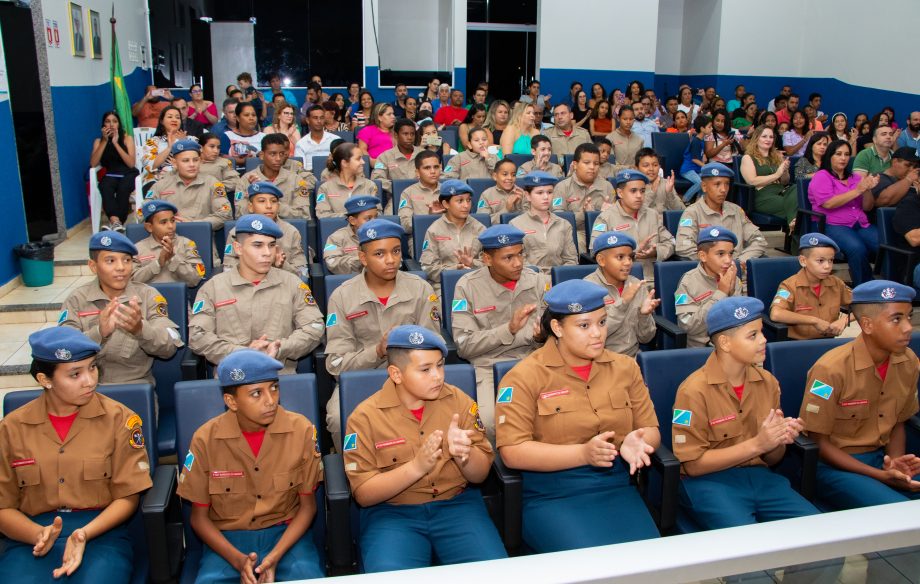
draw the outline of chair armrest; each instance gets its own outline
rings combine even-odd
[[[812,500],[815,495],[815,489],[817,465],[819,457],[819,448],[816,442],[803,435],[799,435],[790,446],[788,450],[801,459],[801,472],[800,483],[798,486],[799,493],[808,500]]]
[[[588,253],[584,252],[579,255],[579,265],[590,265],[597,264],[593,256]]]
[[[817,232],[824,234],[826,227],[826,216],[822,213],[807,209],[799,208],[797,212],[797,219],[803,219],[810,218],[818,223],[817,228]],[[805,224],[801,221],[797,221],[797,229]]]
[[[659,333],[661,333],[673,339],[675,346],[674,348],[685,348],[687,345],[687,333],[681,329],[679,327],[676,323],[671,322],[661,315],[653,314],[653,318]]]
[[[770,332],[772,336],[769,340],[773,342],[780,341],[784,341],[788,340],[788,326],[785,324],[779,323],[769,318],[768,316],[764,315],[762,321],[765,328]]]
[[[187,381],[191,381],[199,379],[205,379],[204,372],[205,367],[204,358],[194,353],[190,348],[186,347],[182,356],[180,363],[180,368],[182,375],[182,380]]]
[[[905,422],[907,429],[913,431],[920,432],[920,415],[914,415]]]
[[[325,314],[327,309],[325,299],[326,299],[325,288],[325,277],[324,264],[317,262],[309,264],[309,274],[311,291],[318,304],[321,311]]]
[[[445,364],[462,364],[469,362],[460,358],[458,352],[458,348],[452,336],[451,332],[447,330],[444,326],[442,326],[440,332],[446,345],[448,352],[447,358],[445,360]]]
[[[350,514],[351,510],[351,494],[344,467],[344,462],[342,454],[337,453],[324,456],[323,461],[326,502],[326,518],[328,562],[333,569],[348,570],[354,565],[353,543],[352,539]]]
[[[749,214],[753,209],[753,204],[755,192],[755,188],[749,184],[739,182],[735,182],[736,192],[736,203],[743,207],[745,213]],[[737,200],[742,198],[741,197],[739,192],[737,192],[743,190],[747,192],[742,202]],[[743,205],[740,205],[743,201]]]
[[[680,462],[666,446],[660,445],[651,456],[652,470],[661,475],[661,500],[658,512],[658,527],[662,533],[667,533],[675,526],[678,509],[679,497],[678,491],[680,478]]]
[[[503,529],[502,538],[506,547],[510,552],[519,549],[522,543],[522,479],[520,473],[516,470],[508,468],[503,461],[500,455],[496,450],[492,467],[499,481],[502,498],[502,521]]]
[[[876,270],[880,271],[882,266],[885,252],[890,252],[903,257],[905,259],[904,264],[904,272],[901,276],[901,283],[912,285],[912,271],[918,259],[918,250],[909,250],[888,244],[879,244],[879,251],[876,263]]]
[[[331,452],[334,445],[330,434],[325,423],[326,417],[326,405],[331,397],[336,385],[336,380],[327,370],[326,362],[328,357],[325,351],[325,345],[321,345],[313,351],[314,363],[314,372],[316,376],[317,383],[317,398],[319,409],[319,417],[322,422],[319,427],[322,434],[322,443],[327,445],[327,452]]]
[[[406,271],[423,271],[420,263],[418,259],[414,258],[404,258],[403,263]]]
[[[144,495],[140,504],[144,527],[149,560],[150,580],[155,583],[174,581],[183,555],[183,537],[181,512],[178,498],[176,494],[177,470],[176,465],[163,465],[156,468],[153,477],[153,485]]]

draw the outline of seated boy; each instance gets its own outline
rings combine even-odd
[[[669,178],[665,178],[660,175],[660,160],[658,155],[652,148],[642,148],[636,153],[635,167],[648,178],[649,183],[643,205],[644,207],[653,209],[660,214],[667,210],[685,210],[685,205],[675,189],[675,179],[673,170]]]
[[[135,244],[138,252],[132,278],[135,282],[145,283],[152,282],[183,282],[189,287],[197,286],[205,274],[205,268],[194,241],[176,234],[176,218],[177,208],[170,202],[158,200],[150,200],[143,204],[142,209],[145,229],[151,235]]]
[[[177,495],[192,503],[190,520],[192,528],[204,544],[197,577],[198,582],[270,582],[324,577],[324,571],[310,529],[316,514],[317,504],[315,492],[322,479],[322,472],[316,427],[303,415],[285,410],[281,405],[278,378],[282,364],[264,353],[250,349],[242,349],[227,356],[216,369],[227,411],[208,421],[194,432],[179,478]]]
[[[852,341],[825,353],[809,371],[800,413],[807,433],[820,447],[816,491],[822,500],[837,510],[898,502],[920,498],[920,460],[915,453],[906,453],[906,421],[918,412],[917,384],[919,367],[917,355],[908,347],[911,336],[911,303],[915,296],[914,289],[891,281],[877,280],[856,286],[852,292],[851,308],[862,333]]]
[[[308,276],[307,259],[303,249],[302,237],[299,230],[286,221],[278,217],[280,206],[280,201],[283,197],[283,193],[277,185],[267,181],[258,181],[250,184],[247,189],[248,199],[248,213],[263,215],[274,221],[282,231],[282,235],[275,248],[276,254],[273,266],[292,273],[303,279]],[[229,269],[238,265],[239,259],[234,250],[233,244],[236,240],[236,228],[234,227],[228,234],[224,258],[224,266]]]
[[[347,478],[360,509],[361,530],[359,544],[366,573],[431,566],[433,551],[442,565],[507,557],[505,549],[485,507],[479,490],[468,485],[481,483],[488,474],[494,456],[474,400],[457,387],[444,383],[444,360],[448,351],[440,336],[424,328],[410,325],[394,328],[385,339],[389,378],[381,389],[359,405],[349,416],[343,450]]]
[[[599,164],[597,172],[597,177],[605,180],[616,175],[617,170],[615,165],[610,162],[609,159],[613,149],[612,143],[606,138],[595,138],[593,142],[599,151]],[[570,165],[568,171],[568,177],[574,173],[575,169],[574,165]]]
[[[835,254],[839,251],[837,244],[830,238],[820,233],[807,233],[799,239],[799,263],[802,267],[798,273],[786,279],[780,284],[771,306],[770,313],[771,320],[789,325],[788,336],[792,339],[812,339],[837,336],[846,328],[852,318],[846,314],[841,315],[841,307],[850,305],[852,292],[841,279],[832,274]]]
[[[310,210],[310,195],[315,185],[315,180],[308,172],[302,176],[284,167],[289,155],[289,139],[284,134],[266,134],[262,139],[259,156],[263,163],[242,176],[242,183],[247,186],[255,182],[270,182],[281,192],[279,199],[283,198],[278,216],[292,217],[310,220],[312,216]],[[236,216],[239,217],[247,213],[241,193],[237,201]]]
[[[732,256],[737,240],[735,234],[721,226],[713,225],[701,231],[698,236],[697,253],[700,264],[683,275],[677,287],[674,300],[679,327],[688,333],[687,347],[701,347],[707,345],[709,341],[706,325],[706,316],[712,305],[728,296],[738,296],[742,294],[742,287],[737,275],[737,267]]]
[[[365,223],[378,217],[381,200],[375,196],[365,195],[357,195],[349,198],[345,201],[346,217],[348,224],[332,233],[325,243],[323,250],[323,262],[332,274],[358,273],[363,269],[359,256],[359,243],[356,231]]]
[[[607,329],[606,348],[615,352],[635,357],[639,350],[639,343],[648,343],[656,336],[656,326],[652,314],[661,301],[654,298],[655,291],[646,287],[644,280],[640,280],[630,274],[633,264],[636,241],[626,233],[612,231],[603,233],[595,238],[593,244],[593,252],[598,268],[583,279],[603,286],[608,290],[609,296],[605,301],[607,316]]]
[[[422,151],[415,158],[415,166],[418,182],[409,186],[401,193],[400,200],[397,205],[397,214],[400,219],[400,223],[407,234],[412,234],[412,217],[416,214],[422,215],[443,213],[444,210],[438,199],[440,192],[441,185],[439,181],[442,173],[440,159],[437,153],[430,151]]]
[[[89,244],[89,269],[97,276],[94,280],[75,289],[64,301],[58,324],[75,328],[103,348],[98,355],[101,364],[99,380],[101,384],[128,383],[155,383],[151,371],[154,357],[169,360],[183,344],[175,324],[169,319],[166,299],[153,288],[131,280],[137,248],[124,234],[111,231],[103,231],[92,235]]]
[[[477,207],[477,213],[486,213],[490,215],[492,226],[500,223],[501,214],[506,213],[521,212],[524,207],[524,191],[516,185],[516,167],[514,162],[507,158],[503,158],[494,167],[492,177],[496,184],[486,189],[481,193]]]
[[[572,175],[560,181],[555,187],[552,207],[553,211],[571,211],[575,213],[578,244],[578,253],[586,252],[588,242],[586,241],[584,224],[586,211],[601,211],[613,204],[615,199],[613,186],[606,180],[598,176],[598,169],[600,165],[600,152],[595,144],[581,144],[575,148],[572,165],[574,169]]]
[[[546,172],[558,179],[563,178],[564,174],[561,166],[553,162],[552,142],[548,137],[542,134],[537,134],[532,137],[531,142],[531,150],[533,159],[522,164],[518,169],[517,176],[523,176],[535,170]]]
[[[233,192],[236,201],[235,193],[243,193],[244,185],[231,160],[220,156],[220,136],[209,132],[204,134],[199,142],[201,146],[199,172],[203,175],[213,176],[226,186],[228,199]]]
[[[392,181],[414,179],[416,175],[414,162],[416,157],[422,150],[419,146],[415,145],[417,132],[415,124],[412,120],[403,118],[396,121],[394,128],[395,138],[394,147],[381,153],[377,158],[370,176],[371,180],[380,180],[383,190],[388,194],[389,200],[392,200]]]

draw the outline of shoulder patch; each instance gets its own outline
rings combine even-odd
[[[224,253],[225,255],[229,255],[233,253],[232,245],[233,244],[229,243],[225,245]]]
[[[379,169],[381,170],[386,168],[386,167],[382,162],[378,161],[375,164],[374,169]]]
[[[833,387],[815,378],[812,385],[809,390],[809,393],[813,394],[825,400],[829,400],[831,396],[833,391]]]
[[[317,196],[316,202],[318,203],[321,202],[326,201],[326,195],[323,193],[319,193]]]
[[[776,295],[778,297],[783,299],[787,299],[790,298],[791,294],[788,290],[784,289],[779,289]]]
[[[556,207],[557,206],[561,206],[563,205],[563,201],[562,197],[554,197],[552,201],[552,206]]]
[[[326,327],[330,327],[336,325],[337,323],[337,314],[335,313],[331,313],[327,316],[326,321]]]
[[[488,206],[485,198],[480,198],[480,199],[477,205],[477,209],[482,209]]]
[[[60,325],[67,320],[68,316],[68,310],[64,309],[60,314],[58,319],[57,324]]]
[[[402,197],[399,204],[398,209],[400,209],[404,208],[408,206],[408,199],[404,197]]]
[[[192,311],[192,315],[197,314],[203,311],[204,307],[204,303],[202,300],[198,300],[193,304]]]
[[[597,232],[601,232],[601,233],[606,231],[606,224],[601,222],[602,223],[595,223],[593,228],[592,230]]]
[[[428,239],[426,239],[423,241],[422,248],[423,251],[428,249],[430,244]]]
[[[679,222],[679,227],[692,227],[693,223],[693,222],[692,218],[687,217],[685,218],[681,218]]]
[[[337,247],[335,244],[329,243],[324,246],[323,251],[327,251],[326,252],[335,250]]]
[[[504,387],[499,389],[498,396],[495,403],[512,403],[513,399],[513,387],[509,386],[510,387]]]
[[[195,459],[194,454],[189,450],[183,464],[183,466],[187,471],[191,472]]]
[[[343,440],[343,452],[352,451],[357,449],[357,433],[346,434]]]
[[[675,293],[675,306],[685,305],[690,303],[690,301],[687,294],[679,293]]]
[[[453,170],[453,166],[449,164],[445,167],[443,172],[450,172]]]
[[[676,425],[687,426],[689,427],[691,424],[692,415],[692,411],[689,410],[673,409],[672,424]]]
[[[456,299],[452,301],[451,312],[465,311],[469,310],[468,309],[468,303],[466,299]]]

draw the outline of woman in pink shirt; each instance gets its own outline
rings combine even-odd
[[[189,89],[190,96],[187,114],[188,118],[195,120],[209,127],[218,121],[217,110],[216,106],[213,102],[203,99],[202,85],[194,84]]]
[[[368,154],[372,167],[379,155],[394,146],[393,135],[393,129],[396,120],[394,110],[390,103],[379,103],[374,106],[371,112],[368,124],[357,133],[358,144],[364,153]]]
[[[879,246],[877,228],[869,223],[865,211],[873,207],[871,189],[878,184],[878,177],[870,175],[863,177],[847,169],[852,151],[850,144],[844,140],[834,140],[828,147],[825,155],[822,159],[821,168],[812,178],[808,190],[808,196],[814,210],[825,214],[827,223],[825,234],[833,239],[847,258],[853,287],[873,279],[870,261],[875,255]]]

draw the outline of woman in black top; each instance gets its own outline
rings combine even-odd
[[[104,211],[111,223],[101,228],[124,232],[124,224],[131,209],[131,196],[134,189],[134,182],[138,172],[136,165],[134,137],[126,138],[119,116],[115,111],[109,111],[103,114],[101,132],[101,137],[95,139],[90,161],[91,168],[100,165],[105,169],[105,176],[98,182]]]
[[[588,106],[588,101],[587,94],[582,90],[577,93],[575,97],[575,101],[572,109],[575,125],[587,129],[589,119],[591,114],[591,110]]]

